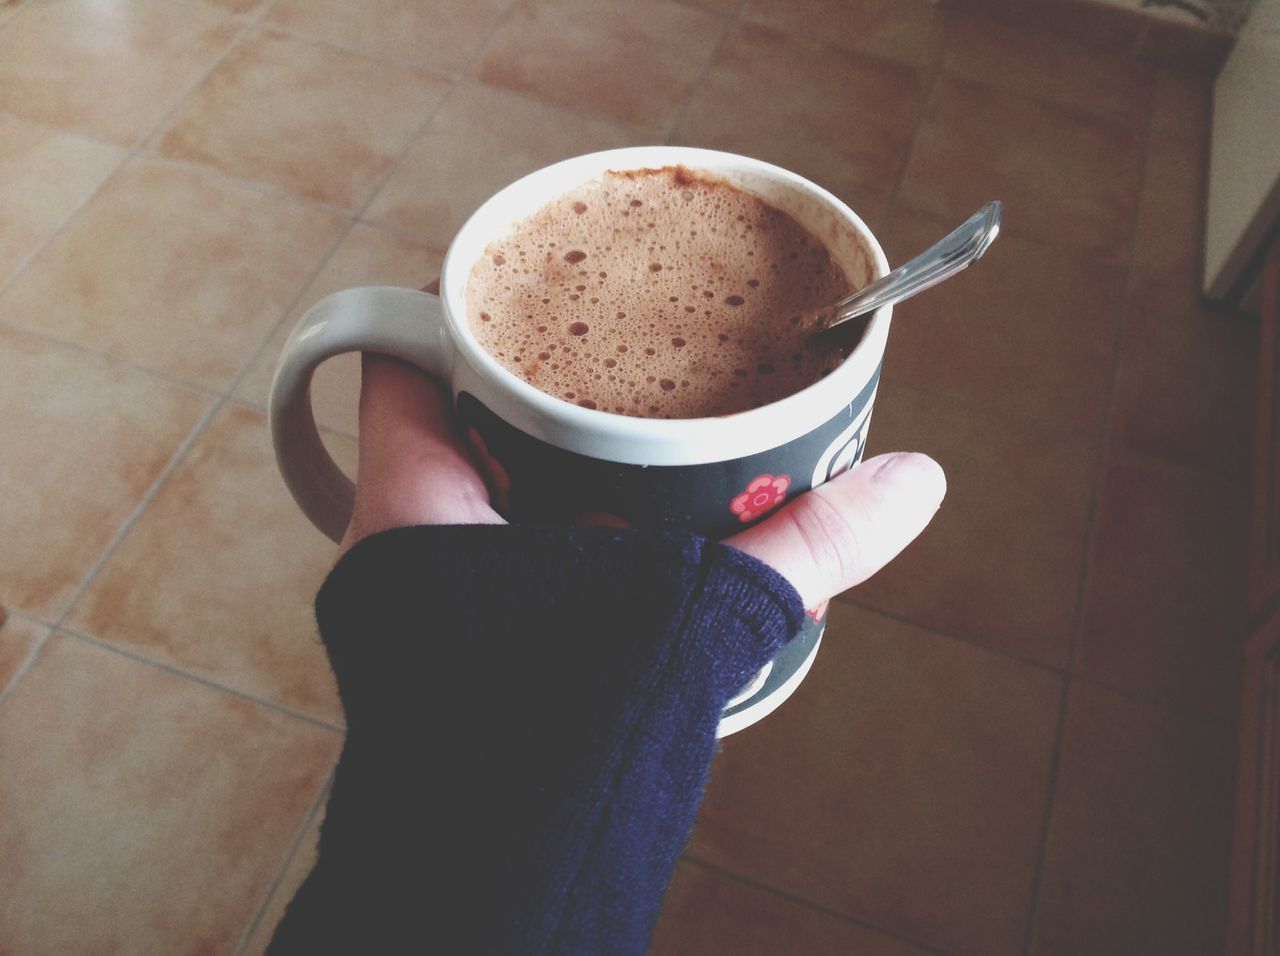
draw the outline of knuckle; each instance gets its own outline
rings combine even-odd
[[[846,510],[837,507],[822,494],[815,492],[799,498],[793,517],[798,534],[807,548],[813,562],[834,582],[843,582],[849,587],[859,575],[865,557],[853,517]]]

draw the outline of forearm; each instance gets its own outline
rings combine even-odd
[[[317,600],[317,613],[348,716],[348,740],[338,771],[307,907],[314,916],[320,897],[336,897],[319,912],[345,908],[344,924],[364,942],[399,918],[447,939],[462,950],[496,952],[641,951],[700,799],[723,705],[796,630],[802,612],[795,592],[775,572],[739,552],[687,536],[581,529],[445,527],[406,529],[377,536],[355,548],[335,570]]]

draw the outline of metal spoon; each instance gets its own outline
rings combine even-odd
[[[926,251],[835,304],[832,318],[819,326],[819,331],[825,331],[859,315],[872,311],[884,305],[904,300],[947,279],[980,258],[999,233],[1002,214],[1002,202],[994,201],[983,206],[960,226]]]

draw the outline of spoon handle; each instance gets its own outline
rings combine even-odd
[[[829,329],[849,319],[868,312],[888,303],[902,301],[945,280],[977,260],[997,237],[1001,225],[1002,202],[994,201],[985,205],[956,229],[926,251],[835,304],[833,316],[824,328]]]

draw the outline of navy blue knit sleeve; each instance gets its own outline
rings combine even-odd
[[[695,536],[633,530],[470,526],[408,528],[377,535],[357,545],[335,568],[317,598],[317,617],[346,712],[348,732],[322,831],[318,864],[287,912],[269,952],[642,953],[703,793],[722,707],[800,627],[803,610],[795,590],[773,570],[739,551]]]

